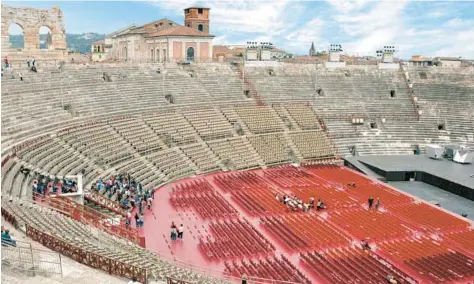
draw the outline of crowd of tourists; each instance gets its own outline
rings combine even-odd
[[[144,226],[144,216],[145,210],[152,210],[152,204],[154,197],[154,189],[145,189],[144,191],[142,184],[137,182],[127,174],[119,174],[115,176],[112,176],[106,180],[100,178],[95,185],[92,185],[92,189],[98,192],[98,194],[106,196],[113,201],[119,202],[122,209],[127,210],[127,216],[126,225],[131,226],[132,212],[135,208],[139,208],[133,217],[137,228]]]
[[[277,194],[276,192],[275,199],[288,207],[291,212],[301,211],[303,212],[307,212],[313,209],[316,209],[317,211],[321,210],[326,209],[326,206],[324,202],[320,199],[319,198],[315,206],[315,198],[311,196],[307,203],[295,195],[292,196],[284,194],[281,198],[278,192]]]
[[[50,194],[63,194],[77,192],[78,187],[77,186],[77,181],[69,179],[55,177],[53,178],[49,176],[40,175],[34,179],[33,183],[32,188],[34,192],[41,195]]]

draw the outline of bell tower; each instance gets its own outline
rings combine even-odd
[[[209,34],[209,16],[210,8],[198,7],[191,7],[184,9],[185,22],[185,26],[201,31],[207,34]]]

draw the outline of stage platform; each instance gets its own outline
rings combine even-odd
[[[470,176],[474,174],[474,164],[461,164],[444,159],[440,160],[435,160],[430,158],[425,155],[409,155],[405,156],[362,156],[346,157],[345,160],[356,167],[358,162],[367,168],[358,167],[363,172],[367,172],[366,168],[382,177],[387,181],[408,181],[411,177],[418,181],[422,181],[432,185],[462,196],[474,201],[474,178]]]
[[[244,273],[254,277],[299,283],[348,283],[355,281],[362,283],[384,283],[387,274],[395,275],[399,283],[433,283],[441,281],[451,283],[469,283],[474,281],[474,273],[465,261],[474,262],[474,238],[473,223],[469,220],[424,202],[418,198],[344,167],[320,166],[288,167],[211,174],[183,179],[159,188],[155,194],[152,210],[145,213],[145,226],[139,229],[140,234],[146,237],[147,248],[160,254],[162,258],[213,276],[237,279]],[[275,193],[281,196],[295,194],[306,202],[312,196],[325,202],[327,209],[307,212],[291,212],[287,206],[276,200]],[[170,239],[171,222],[184,225],[184,239],[174,241]],[[368,208],[367,199],[372,196],[381,200],[380,208]],[[366,239],[373,248],[369,251],[363,251],[359,244],[362,239]]]

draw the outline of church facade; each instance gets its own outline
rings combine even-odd
[[[181,25],[166,18],[139,26],[132,25],[107,35],[104,44],[104,51],[108,60],[134,62],[180,62],[189,61],[204,62],[212,60],[213,42],[214,36],[209,33],[209,15],[210,9],[201,7],[192,7],[184,9],[185,19],[185,25]]]

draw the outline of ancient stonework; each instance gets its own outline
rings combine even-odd
[[[33,56],[42,54],[50,59],[62,57],[66,54],[66,38],[63,14],[61,10],[57,7],[47,10],[42,10],[30,8],[13,7],[5,5],[1,5],[2,12],[1,19],[2,56],[11,56],[20,55],[27,56],[25,55]],[[16,49],[12,49],[9,43],[9,36],[8,31],[11,24],[16,23],[23,29],[24,41],[24,47],[22,50]],[[48,51],[39,53],[40,48],[39,31],[42,26],[48,27],[51,31],[51,43],[48,47]]]

